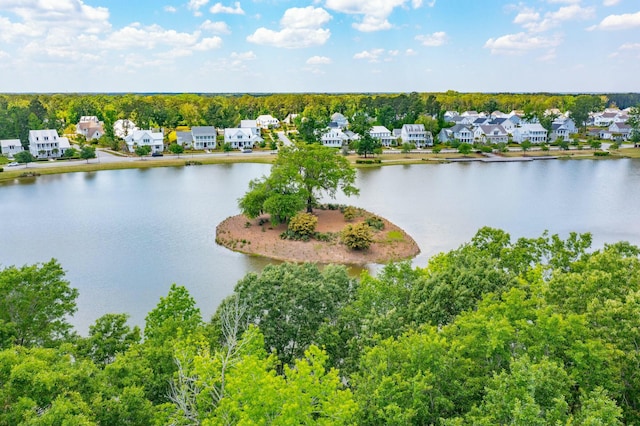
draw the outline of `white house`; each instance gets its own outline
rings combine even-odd
[[[474,140],[474,134],[472,130],[468,127],[461,124],[457,124],[450,128],[443,128],[440,132],[438,136],[440,141],[444,143],[449,141],[458,140],[463,143],[468,143],[472,144]]]
[[[349,142],[349,137],[345,134],[341,128],[331,128],[321,135],[321,141],[324,146],[341,148],[341,147]]]
[[[149,129],[150,130],[135,130],[127,135],[124,139],[130,152],[135,152],[135,148],[138,146],[147,146],[151,147],[151,153],[161,152],[164,150],[163,137],[164,137],[162,132],[155,132]]]
[[[213,126],[195,126],[191,128],[192,140],[192,145],[193,149],[200,150],[215,149],[217,145],[217,129]]]
[[[400,131],[400,137],[403,143],[413,143],[416,147],[433,146],[433,138],[431,132],[425,130],[424,124],[404,124]]]
[[[369,131],[370,136],[375,139],[379,140],[383,146],[389,146],[393,144],[397,140],[393,136],[391,132],[386,127],[382,126],[373,126]]]
[[[262,142],[263,140],[258,129],[254,127],[241,127],[239,128],[228,128],[224,129],[224,142],[230,144],[232,148],[236,149],[253,148],[258,143]]]
[[[509,138],[508,134],[504,128],[500,125],[482,125],[477,127],[474,131],[474,140],[479,141],[485,143],[493,144],[498,143],[507,143]]]
[[[176,140],[175,143],[182,146],[186,148],[191,148],[193,144],[193,137],[191,132],[189,131],[177,131],[175,132],[176,136]]]
[[[630,136],[631,132],[631,126],[625,123],[621,123],[613,122],[608,129],[611,134],[612,139],[628,140]]]
[[[280,127],[280,123],[278,119],[270,115],[261,115],[257,117],[256,121],[257,127],[264,129],[267,129],[271,127],[275,128]]]
[[[104,135],[104,122],[99,121],[98,117],[94,116],[82,116],[76,126],[76,134],[83,135],[87,141],[100,139],[100,137]]]
[[[570,140],[570,135],[577,133],[577,129],[574,120],[570,118],[565,118],[559,117],[552,122],[552,126],[551,133],[549,137],[549,141],[555,141],[559,139],[561,140],[568,141]]]
[[[126,119],[119,119],[113,124],[114,130],[114,134],[119,138],[124,139],[131,133],[137,130],[139,130],[135,123],[130,120]]]
[[[520,127],[516,127],[513,133],[513,138],[514,142],[521,143],[526,140],[528,140],[532,143],[538,144],[547,142],[547,131],[541,124],[537,123],[523,123]]]
[[[619,114],[616,112],[603,112],[603,113],[595,115],[594,120],[594,125],[605,127],[603,126],[608,126],[614,122],[616,117]]]
[[[44,130],[29,130],[29,151],[34,157],[41,158],[59,158],[64,154],[65,150],[70,148],[69,140],[65,137],[59,137],[57,130],[53,129],[48,129]]]
[[[503,127],[506,132],[510,135],[513,134],[513,130],[514,130],[516,126],[514,122],[511,120],[505,117],[498,117],[489,122],[488,124],[495,125],[499,125]]]
[[[23,151],[23,148],[19,139],[8,139],[6,140],[0,140],[0,153],[10,158],[16,154]]]

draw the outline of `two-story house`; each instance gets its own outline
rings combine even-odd
[[[507,143],[509,136],[505,129],[500,125],[481,125],[474,130],[474,140],[480,142],[488,144]]]
[[[76,126],[76,134],[83,135],[87,141],[94,140],[98,139],[104,135],[104,123],[100,121],[97,116],[82,116]]]
[[[257,144],[264,140],[260,135],[260,131],[255,127],[241,127],[237,128],[228,128],[224,129],[224,143],[229,143],[232,148],[237,149],[243,149],[252,148]]]
[[[430,131],[426,130],[423,124],[404,124],[400,130],[400,137],[403,143],[410,143],[415,144],[416,147],[421,148],[425,146],[433,146],[433,137]]]
[[[515,128],[513,134],[513,138],[514,142],[521,143],[526,140],[532,143],[537,144],[547,143],[547,130],[539,123],[522,123],[520,126]]]
[[[163,132],[154,131],[150,129],[146,130],[135,130],[127,135],[124,140],[130,152],[135,152],[135,148],[139,146],[150,146],[152,154],[164,151],[164,145],[163,141],[164,137]]]
[[[217,145],[217,129],[213,126],[195,126],[191,128],[192,140],[192,148],[198,150],[202,150],[215,149]]]
[[[70,148],[69,140],[65,137],[59,137],[57,130],[53,129],[48,129],[44,130],[29,130],[29,150],[32,155],[37,158],[59,158],[64,154],[65,150]]]
[[[369,131],[370,136],[374,139],[379,140],[382,146],[388,147],[395,143],[396,139],[392,134],[390,130],[383,126],[373,126]]]
[[[474,140],[474,134],[470,127],[470,126],[460,124],[456,124],[456,125],[450,128],[443,128],[438,135],[439,140],[444,143],[452,141],[457,140],[463,143],[467,143],[472,144]]]
[[[257,117],[256,122],[257,127],[264,129],[275,128],[280,127],[280,123],[278,119],[270,115],[261,115]]]

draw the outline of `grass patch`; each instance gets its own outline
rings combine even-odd
[[[397,230],[392,230],[387,233],[386,241],[389,242],[395,242],[404,241],[404,236],[402,232]]]

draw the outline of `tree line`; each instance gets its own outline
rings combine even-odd
[[[222,94],[0,94],[0,139],[18,138],[26,144],[29,130],[48,128],[56,129],[60,133],[70,133],[70,126],[76,124],[82,115],[96,116],[105,123],[106,138],[113,139],[113,123],[119,119],[131,119],[141,128],[157,128],[174,129],[181,126],[213,125],[220,128],[235,127],[243,119],[253,119],[262,114],[270,114],[282,121],[291,113],[317,120],[327,120],[336,111],[352,119],[357,113],[376,119],[377,123],[391,129],[400,127],[406,123],[422,123],[435,135],[443,125],[442,114],[448,110],[464,111],[469,110],[491,112],[498,110],[508,112],[515,109],[539,116],[547,109],[557,108],[562,111],[573,110],[583,104],[603,106],[614,104],[620,107],[638,105],[638,94],[587,95],[539,93],[463,93],[449,91],[441,93],[360,94],[272,94],[266,95]]]
[[[106,314],[92,325],[86,338],[77,334],[67,320],[75,312],[77,295],[58,261],[0,269],[0,425],[116,425],[304,424],[571,425],[619,425],[640,423],[640,249],[623,241],[592,250],[590,234],[571,234],[564,239],[554,235],[514,239],[502,230],[482,227],[470,241],[456,249],[434,256],[423,269],[406,262],[387,265],[376,276],[365,272],[358,278],[350,277],[346,267],[288,263],[268,266],[260,273],[248,273],[210,319],[204,319],[186,288],[175,283],[147,316],[143,329],[128,325],[126,314]]]

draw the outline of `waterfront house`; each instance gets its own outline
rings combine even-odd
[[[500,125],[481,125],[474,130],[474,140],[480,142],[489,144],[504,143],[508,143],[508,134],[504,128]]]
[[[192,140],[192,148],[198,150],[202,150],[215,149],[217,145],[217,129],[213,126],[195,126],[191,128]]]
[[[438,136],[440,141],[444,143],[452,141],[457,140],[463,143],[468,143],[472,144],[474,140],[474,133],[467,125],[457,124],[450,128],[443,128],[440,132]]]
[[[608,129],[612,136],[612,139],[617,140],[622,140],[624,141],[629,140],[631,132],[631,126],[625,123],[617,122],[613,122],[608,128]]]
[[[16,154],[23,151],[23,148],[19,139],[7,139],[5,140],[0,140],[0,153],[5,156],[12,158]]]
[[[425,146],[433,146],[433,137],[430,131],[426,130],[423,124],[404,124],[400,130],[400,137],[403,143],[410,143],[415,144],[416,147],[421,148]]]
[[[130,152],[135,152],[135,148],[138,146],[149,146],[151,149],[151,153],[156,153],[164,151],[164,146],[163,142],[164,136],[162,132],[154,131],[149,129],[147,130],[135,130],[127,135],[124,139]]]
[[[499,117],[492,120],[487,124],[494,125],[499,125],[508,133],[506,134],[512,135],[514,130],[516,126],[515,126],[514,122],[506,117]]]
[[[29,130],[29,150],[32,155],[37,158],[59,158],[64,154],[65,150],[70,148],[70,144],[68,138],[59,136],[57,130],[53,129],[47,129],[43,130]]]
[[[520,126],[515,128],[513,134],[513,138],[514,142],[521,143],[526,140],[528,140],[532,143],[536,144],[547,143],[547,130],[539,123],[522,123]]]
[[[230,144],[233,149],[242,149],[253,148],[256,144],[261,142],[264,140],[260,135],[260,131],[255,127],[241,127],[237,128],[228,128],[224,129],[224,142]]]
[[[176,136],[176,143],[186,148],[191,148],[193,144],[193,137],[191,131],[177,131],[175,132]]]
[[[373,126],[369,131],[370,136],[374,139],[379,140],[382,146],[388,147],[392,145],[397,140],[393,136],[390,130],[383,126]]]

